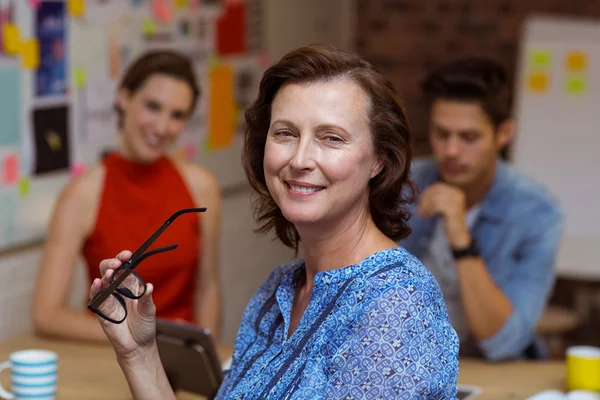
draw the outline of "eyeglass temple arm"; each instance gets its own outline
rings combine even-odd
[[[175,219],[181,215],[186,213],[197,212],[205,212],[207,208],[186,208],[188,209],[183,209],[176,212],[167,219],[158,229],[155,233],[142,244],[140,248],[135,251],[132,255],[130,259],[135,261],[137,258],[141,257],[144,253],[152,244],[170,225]]]
[[[89,302],[88,307],[96,308],[100,306],[104,300],[110,296],[116,289],[130,274],[137,266],[143,260],[150,256],[175,249],[179,245],[175,244],[171,245],[152,250],[144,254],[137,259],[129,266],[105,289],[98,295]]]

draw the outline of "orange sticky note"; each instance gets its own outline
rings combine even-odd
[[[154,16],[157,21],[161,23],[169,23],[172,19],[171,9],[167,3],[163,0],[154,0],[152,5],[153,9]]]
[[[85,11],[85,0],[69,0],[68,3],[68,7],[70,15],[73,16],[79,17],[84,15]]]
[[[573,51],[568,54],[566,59],[567,67],[570,71],[577,72],[584,70],[587,66],[587,56],[584,52],[580,51]]]
[[[15,55],[19,52],[20,42],[20,36],[18,27],[15,24],[9,23],[3,25],[3,30],[2,34],[3,38],[3,46],[7,54],[11,55]]]
[[[234,120],[235,114],[233,71],[228,65],[221,64],[213,68],[209,73],[210,98],[209,101],[209,131],[208,138],[211,149],[218,149],[227,147],[232,144],[234,133]]]
[[[547,74],[543,73],[534,73],[529,76],[528,83],[529,88],[531,92],[541,93],[546,91],[549,85]]]
[[[14,154],[5,156],[3,163],[4,171],[4,180],[5,184],[13,184],[17,182],[19,178],[19,163],[18,156]]]
[[[39,62],[39,45],[36,39],[31,39],[23,42],[21,46],[22,60],[22,64],[24,68],[29,69],[37,69]]]

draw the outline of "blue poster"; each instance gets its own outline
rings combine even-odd
[[[65,2],[48,2],[46,1],[41,3],[37,11],[36,24],[36,34],[38,39],[40,52],[40,63],[36,75],[36,93],[37,97],[65,95],[68,89],[67,72],[67,46],[66,31],[67,25],[65,9]]]

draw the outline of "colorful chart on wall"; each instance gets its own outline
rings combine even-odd
[[[0,152],[0,251],[43,239],[56,198],[70,181],[100,160],[103,154],[117,147],[117,123],[114,107],[115,92],[122,73],[132,60],[147,50],[166,48],[180,51],[193,61],[202,90],[201,99],[177,145],[172,149],[173,155],[204,165],[215,173],[223,188],[245,184],[245,178],[240,160],[243,132],[243,112],[253,99],[268,57],[262,49],[260,0],[44,0],[38,1],[0,0]]]

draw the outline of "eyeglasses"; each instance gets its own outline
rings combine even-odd
[[[141,298],[146,292],[146,284],[140,276],[134,272],[134,269],[145,259],[153,255],[175,249],[178,244],[174,244],[145,252],[152,244],[173,222],[176,218],[185,213],[198,212],[205,212],[207,208],[189,208],[177,211],[148,239],[134,252],[129,260],[121,264],[113,273],[111,277],[109,286],[97,293],[88,304],[89,309],[106,320],[116,324],[122,323],[127,318],[127,306],[124,297],[135,300]]]

